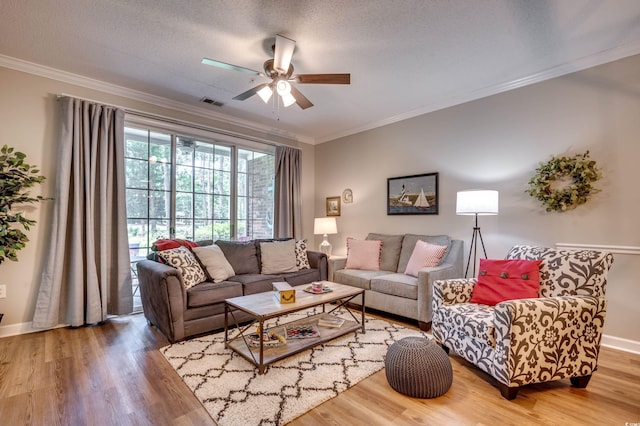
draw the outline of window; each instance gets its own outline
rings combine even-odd
[[[153,242],[161,238],[180,238],[198,240],[271,238],[273,234],[273,216],[274,156],[272,152],[223,143],[198,136],[188,136],[180,132],[158,131],[128,125],[125,129],[125,153],[127,216],[131,255],[146,255]]]

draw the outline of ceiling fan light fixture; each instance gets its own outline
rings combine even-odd
[[[279,95],[283,97],[291,93],[291,86],[289,82],[285,80],[279,80],[276,85],[276,88]]]
[[[266,86],[257,92],[257,93],[264,102],[265,103],[267,103],[271,97],[273,93],[273,91],[270,86]]]
[[[296,101],[295,97],[291,94],[290,93],[283,96],[282,97],[283,105],[286,107],[288,107],[295,103]]]

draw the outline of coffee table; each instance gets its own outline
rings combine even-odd
[[[319,294],[314,294],[303,291],[306,286],[297,286],[296,291],[296,299],[295,303],[280,304],[272,292],[267,292],[225,299],[225,347],[230,348],[258,367],[258,374],[264,374],[266,365],[287,357],[359,329],[365,334],[365,326],[364,289],[349,286],[331,282],[324,280],[323,285],[332,289],[332,291]],[[346,309],[353,319],[347,320],[338,328],[320,327],[320,337],[302,339],[288,339],[284,346],[265,348],[261,338],[259,347],[250,347],[245,332],[255,324],[259,323],[260,330],[265,330],[265,321],[291,313],[322,305],[322,313],[287,323],[278,325],[278,327],[293,326],[317,325],[319,319],[342,307]],[[360,295],[362,296],[362,309],[360,319],[348,308],[347,303]],[[242,327],[236,319],[233,308],[249,314],[253,319],[249,324]],[[230,338],[230,317],[238,334]],[[331,304],[330,311],[326,312],[326,305]]]

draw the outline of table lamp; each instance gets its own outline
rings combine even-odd
[[[327,217],[323,218],[315,218],[314,223],[314,234],[323,234],[323,240],[319,247],[319,251],[325,254],[329,257],[331,256],[332,247],[328,240],[328,234],[336,234],[337,230],[336,219],[333,217]]]

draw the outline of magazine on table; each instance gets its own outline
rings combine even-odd
[[[333,316],[327,316],[320,318],[318,321],[318,325],[324,327],[338,328],[342,326],[343,325],[345,321],[344,319]]]

